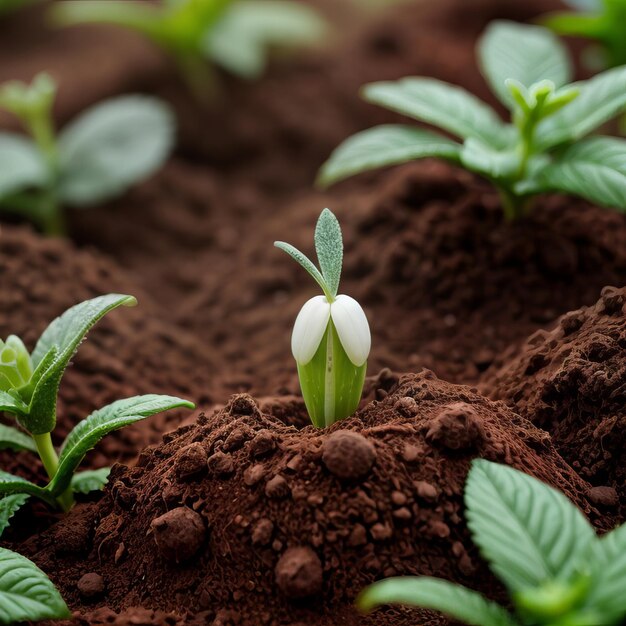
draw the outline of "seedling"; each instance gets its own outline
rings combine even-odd
[[[599,538],[583,514],[562,493],[527,475],[509,467],[476,459],[468,476],[465,492],[466,515],[473,539],[493,572],[507,588],[514,608],[513,613],[469,589],[443,580],[429,577],[399,577],[383,580],[367,588],[358,599],[358,606],[366,612],[382,604],[404,604],[439,611],[455,620],[474,626],[609,626],[621,623],[626,613],[626,524]]]
[[[319,39],[324,31],[324,22],[311,8],[286,0],[163,0],[158,4],[124,0],[93,0],[89,2],[75,0],[57,3],[53,11],[55,22],[64,25],[87,23],[107,23],[122,26],[138,32],[149,39],[172,56],[193,91],[201,98],[206,98],[213,83],[209,63],[213,63],[240,77],[247,79],[257,78],[265,69],[269,50],[306,45]]]
[[[148,177],[162,166],[174,145],[174,118],[168,107],[157,99],[143,96],[125,96],[109,100],[88,110],[67,126],[59,136],[55,133],[52,112],[57,90],[55,82],[46,74],[40,74],[29,84],[13,81],[0,86],[0,108],[14,114],[25,127],[31,138],[11,133],[0,133],[0,209],[25,216],[51,235],[62,235],[65,231],[61,207],[88,207],[119,195],[132,185]]]
[[[0,447],[18,451],[27,450],[38,454],[49,478],[48,484],[44,487],[5,472],[0,472],[0,495],[10,496],[0,500],[0,521],[13,511],[14,506],[23,504],[28,496],[35,496],[48,504],[68,511],[74,503],[74,493],[102,488],[107,479],[108,469],[76,472],[85,455],[108,433],[163,411],[181,407],[193,408],[193,404],[175,397],[159,395],[143,395],[120,400],[96,411],[75,426],[65,440],[58,455],[52,443],[51,434],[56,424],[57,395],[62,377],[78,347],[91,327],[109,312],[121,306],[134,306],[137,302],[131,295],[109,294],[86,301],[71,308],[51,323],[41,336],[30,355],[20,338],[13,335],[0,345],[0,410],[16,418],[19,428],[0,424]]]
[[[341,276],[343,257],[343,245],[341,229],[338,221],[330,209],[325,209],[319,217],[315,232],[315,244],[320,270],[301,252],[289,244],[275,241],[275,246],[286,252],[303,267],[320,286],[324,295],[315,296],[306,302],[297,317],[293,331],[291,345],[293,355],[297,363],[300,384],[305,403],[313,424],[318,427],[328,426],[353,414],[360,402],[371,344],[370,330],[364,311],[356,300],[346,295],[337,295]]]
[[[558,34],[584,37],[596,42],[599,46],[593,50],[599,58],[599,67],[614,67],[626,65],[626,0],[569,0],[568,4],[578,11],[572,12],[559,12],[548,16],[543,22]]]
[[[602,205],[626,211],[626,140],[600,136],[584,139],[588,134],[626,109],[626,66],[606,71],[589,80],[570,84],[571,66],[565,49],[556,37],[544,28],[497,20],[490,25],[479,43],[478,54],[483,73],[500,101],[511,111],[513,124],[505,124],[491,108],[463,89],[434,79],[420,77],[370,84],[362,91],[366,100],[439,128],[463,140],[461,144],[434,131],[403,125],[382,125],[354,135],[337,148],[320,172],[319,183],[325,186],[361,172],[429,157],[437,157],[462,166],[489,179],[499,189],[505,214],[511,219],[521,217],[529,209],[529,200],[538,193],[557,191],[575,194]]]

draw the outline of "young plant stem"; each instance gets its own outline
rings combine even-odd
[[[201,104],[206,104],[214,100],[217,95],[217,80],[214,72],[205,59],[196,53],[186,52],[177,54],[177,63],[180,73],[194,98]]]
[[[329,320],[327,335],[326,368],[325,369],[325,387],[324,410],[325,426],[329,427],[336,421],[335,400],[335,388],[334,353],[334,335],[335,331],[333,321]]]
[[[50,433],[38,435],[32,435],[36,445],[41,460],[48,476],[51,481],[58,471],[59,463],[58,456],[53,446]],[[74,499],[70,487],[65,492],[58,497],[57,500],[62,509],[67,512],[71,509],[74,504]]]

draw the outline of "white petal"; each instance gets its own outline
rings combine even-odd
[[[328,325],[331,306],[325,296],[320,295],[312,298],[305,303],[298,315],[293,328],[291,347],[293,355],[299,365],[305,365],[311,361],[317,350]]]
[[[341,343],[351,362],[358,367],[364,364],[369,355],[371,344],[371,337],[369,325],[365,314],[359,303],[354,299],[345,295],[339,295],[331,306],[331,315]]]

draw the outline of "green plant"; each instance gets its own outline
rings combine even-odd
[[[62,377],[73,356],[91,327],[109,312],[121,306],[134,306],[137,302],[131,295],[109,294],[86,301],[71,308],[51,323],[41,336],[30,355],[22,341],[14,335],[0,343],[0,411],[15,417],[20,429],[0,423],[0,448],[31,451],[38,454],[49,478],[48,485],[42,487],[22,478],[0,471],[0,495],[11,496],[0,499],[0,521],[31,496],[37,497],[50,505],[69,510],[74,502],[73,494],[101,488],[107,481],[108,469],[76,472],[84,457],[106,434],[160,412],[179,407],[193,408],[193,404],[174,396],[146,395],[119,400],[94,412],[75,426],[66,438],[58,455],[52,443],[51,434],[56,424],[57,397]]]
[[[313,424],[318,427],[328,426],[353,414],[360,401],[371,343],[370,329],[364,311],[355,299],[345,295],[337,295],[341,276],[343,257],[343,243],[340,225],[333,213],[325,208],[318,220],[315,232],[315,246],[321,271],[301,252],[289,244],[275,241],[275,246],[287,253],[303,267],[319,285],[324,294],[312,298],[305,303],[297,317],[292,334],[291,348],[297,365],[302,394]]]
[[[159,5],[127,0],[93,0],[88,2],[80,1],[58,2],[53,11],[55,22],[66,25],[85,23],[107,23],[119,25],[141,33],[172,56],[192,89],[199,97],[205,97],[213,82],[206,62],[210,61],[243,78],[256,78],[265,70],[268,49],[290,47],[310,43],[318,39],[324,31],[324,23],[311,8],[286,0],[162,0]]]
[[[58,137],[55,133],[52,112],[57,89],[54,81],[46,74],[39,74],[30,85],[14,81],[0,85],[0,107],[17,116],[33,139],[10,133],[0,133],[0,209],[26,216],[50,235],[64,234],[62,206],[85,207],[119,195],[130,186],[155,172],[164,162],[172,149],[174,137],[174,119],[168,107],[156,99],[143,96],[124,96],[107,101],[88,110],[66,127]]]
[[[557,191],[576,194],[598,204],[626,210],[626,142],[621,139],[600,136],[583,139],[591,132],[626,109],[626,67],[606,71],[589,80],[570,84],[571,68],[565,49],[551,32],[541,27],[498,21],[490,25],[480,41],[478,52],[483,73],[500,101],[512,112],[513,124],[505,124],[490,107],[463,89],[429,78],[407,78],[399,81],[370,84],[363,89],[364,99],[442,129],[462,139],[462,144],[430,130],[403,125],[383,125],[362,132],[350,138],[337,148],[320,172],[319,184],[327,185],[363,171],[429,157],[439,157],[488,178],[499,189],[505,214],[510,218],[521,217],[529,206],[529,201],[535,194]]]
[[[568,0],[569,4],[578,11],[572,12],[559,12],[548,15],[543,21],[547,26],[559,34],[585,37],[598,43],[598,48],[594,51],[599,53],[601,67],[614,67],[626,65],[626,0]]]
[[[367,588],[358,599],[359,608],[368,611],[379,605],[396,603],[416,606],[439,611],[456,620],[475,626],[609,626],[621,623],[626,613],[626,524],[599,538],[580,511],[562,493],[527,475],[509,467],[476,459],[468,476],[465,492],[466,514],[474,542],[492,570],[509,591],[514,613],[471,590],[443,580],[427,577],[397,577],[381,581]]]

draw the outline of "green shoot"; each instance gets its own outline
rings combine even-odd
[[[569,0],[569,4],[578,11],[572,12],[561,12],[553,13],[543,20],[544,24],[558,34],[584,37],[596,42],[597,46],[593,51],[599,59],[601,67],[615,67],[626,65],[626,0]]]
[[[311,8],[286,0],[163,0],[156,5],[132,0],[94,0],[87,2],[74,0],[57,3],[53,10],[53,18],[61,25],[88,23],[107,23],[117,25],[136,31],[149,39],[173,57],[181,74],[195,94],[203,100],[210,94],[214,84],[211,67],[213,63],[242,78],[251,79],[259,77],[265,69],[268,51],[278,48],[289,48],[315,42],[322,36],[324,29],[323,21]]]
[[[63,206],[84,207],[105,201],[119,195],[132,185],[148,177],[160,168],[172,149],[174,138],[174,119],[168,107],[157,99],[141,96],[124,96],[107,101],[88,110],[57,135],[54,126],[52,112],[57,90],[55,82],[46,74],[38,74],[30,84],[13,81],[0,86],[0,108],[17,116],[30,137],[9,133],[0,133],[0,210],[19,214],[31,220],[49,235],[64,235],[65,229],[62,211]]]
[[[56,424],[57,397],[62,377],[74,354],[92,326],[108,313],[121,306],[134,306],[137,302],[131,295],[110,294],[86,301],[71,308],[51,323],[41,336],[31,354],[19,338],[13,335],[0,344],[0,410],[16,419],[17,427],[0,425],[0,447],[17,451],[25,450],[37,453],[49,478],[48,485],[42,487],[19,477],[0,471],[0,504],[0,523],[30,496],[37,497],[51,506],[68,511],[74,504],[74,492],[84,493],[103,488],[108,476],[108,469],[82,472],[76,472],[85,455],[108,433],[146,418],[159,412],[180,407],[194,408],[192,403],[175,397],[154,395],[139,396],[117,401],[94,412],[74,427],[65,440],[59,452],[54,448],[51,437]]]
[[[467,480],[465,495],[468,524],[474,541],[492,570],[507,588],[514,608],[512,612],[471,590],[444,580],[427,577],[396,577],[375,583],[362,593],[357,602],[361,610],[368,611],[379,605],[399,603],[439,611],[453,619],[474,626],[520,626],[531,624],[538,626],[608,626],[620,624],[626,615],[626,529],[624,525],[601,537],[596,536],[593,528],[578,509],[560,492],[517,470],[483,460],[475,460]]]
[[[315,232],[315,243],[320,269],[301,252],[289,244],[275,241],[275,246],[287,253],[307,271],[320,287],[324,295],[313,297],[301,309],[294,326],[291,345],[293,355],[297,363],[300,384],[304,400],[313,424],[321,428],[352,415],[357,408],[361,398],[371,341],[370,330],[364,311],[356,300],[345,295],[337,295],[341,276],[343,257],[343,243],[340,225],[333,213],[326,208],[319,217]]]
[[[565,49],[554,35],[544,28],[497,20],[490,25],[479,43],[478,53],[483,73],[497,96],[511,112],[512,124],[503,123],[491,108],[463,89],[432,79],[419,77],[371,84],[362,90],[366,100],[441,129],[461,139],[462,143],[430,130],[404,125],[383,125],[356,134],[338,147],[321,169],[318,183],[328,185],[361,172],[429,157],[437,157],[461,166],[490,180],[499,191],[506,216],[511,219],[524,216],[534,195],[545,192],[573,193],[604,206],[626,211],[626,141],[611,137],[584,137],[626,109],[626,66],[606,71],[589,80],[570,84],[571,66]]]

